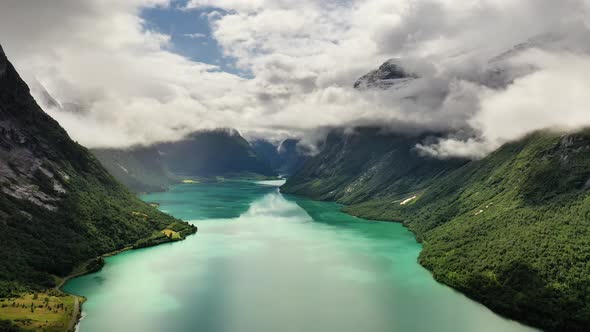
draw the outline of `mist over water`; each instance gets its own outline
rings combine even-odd
[[[181,242],[128,252],[110,258],[102,271],[69,281],[64,291],[86,296],[88,300],[83,307],[85,315],[80,325],[81,332],[116,331],[191,331],[223,332],[246,331],[404,331],[494,331],[534,331],[529,328],[501,317],[449,288],[435,282],[431,275],[416,262],[421,248],[411,233],[399,224],[370,222],[340,213],[338,205],[281,195],[275,183],[228,182],[217,184],[180,185],[167,192],[143,196],[146,201],[161,203],[161,209],[177,217],[191,221],[199,227],[199,233]]]

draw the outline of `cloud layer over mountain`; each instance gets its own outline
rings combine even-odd
[[[573,128],[590,124],[590,112],[586,111],[590,94],[589,34],[590,0],[479,0],[396,0],[251,0],[191,0],[181,10],[198,10],[211,7],[219,9],[208,14],[214,36],[226,55],[236,59],[236,66],[251,73],[250,79],[219,71],[217,67],[192,61],[169,51],[170,37],[147,29],[140,16],[142,8],[171,5],[168,0],[56,0],[48,3],[30,0],[7,0],[0,4],[0,43],[30,83],[35,78],[62,104],[60,109],[46,105],[46,110],[65,127],[73,138],[90,147],[119,146],[177,139],[197,129],[232,127],[249,136],[280,138],[298,136],[312,140],[321,136],[322,129],[338,126],[380,125],[397,130],[426,130],[449,131],[449,139],[418,147],[424,152],[442,157],[457,156],[480,157],[506,141],[517,138],[532,130],[548,127]],[[357,91],[351,87],[356,79],[390,58],[398,58],[405,67],[421,77],[402,89],[382,91]],[[534,37],[530,42],[498,58],[500,54]]]

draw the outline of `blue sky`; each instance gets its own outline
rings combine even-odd
[[[249,76],[233,67],[233,58],[224,57],[219,45],[213,37],[206,14],[214,10],[220,12],[220,10],[210,8],[190,10],[182,10],[187,1],[185,0],[177,0],[172,2],[170,7],[163,8],[161,7],[149,8],[142,11],[141,16],[145,21],[145,28],[171,36],[171,44],[169,50],[193,60],[219,66],[224,71],[244,76]]]

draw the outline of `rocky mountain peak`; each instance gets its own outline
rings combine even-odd
[[[390,59],[385,62],[377,69],[366,74],[357,80],[354,85],[355,89],[363,90],[374,89],[388,89],[396,85],[400,85],[418,78],[417,74],[410,73],[401,66],[399,59]]]

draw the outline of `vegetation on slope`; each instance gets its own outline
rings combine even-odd
[[[171,229],[184,235],[196,231],[195,227],[167,215],[144,203],[115,180],[85,148],[72,141],[58,123],[42,111],[30,95],[28,87],[21,79],[0,48],[0,298],[19,298],[29,292],[41,292],[56,286],[56,277],[63,277],[74,271],[75,267],[90,259],[112,251],[135,245],[165,229]],[[10,323],[1,322],[1,327],[12,328]]]
[[[407,135],[383,132],[378,128],[357,128],[353,134],[337,131],[330,133],[321,147],[321,153],[308,159],[300,170],[294,174],[281,189],[284,193],[296,193],[320,200],[333,200],[347,204],[359,203],[384,192],[391,194],[402,194],[426,186],[445,174],[465,164],[466,160],[440,160],[420,155],[414,148],[416,144],[433,136],[428,134],[418,135]]]
[[[400,221],[409,227],[424,245],[419,262],[432,271],[436,279],[454,287],[501,313],[549,330],[585,331],[590,325],[590,182],[590,130],[574,134],[563,135],[547,132],[535,133],[517,142],[507,144],[483,160],[471,162],[443,176],[425,187],[409,187],[403,191],[385,189],[360,202],[345,207],[345,212],[371,219]]]

